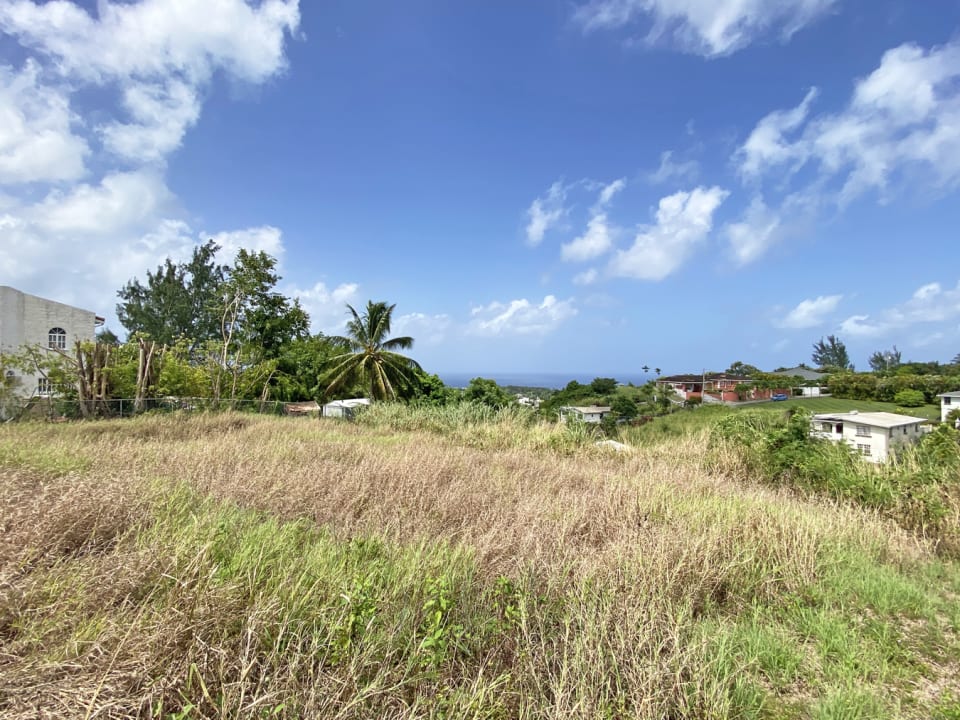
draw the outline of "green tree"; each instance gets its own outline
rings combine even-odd
[[[903,407],[921,407],[925,402],[925,397],[923,391],[909,389],[905,389],[896,393],[894,397],[894,402]]]
[[[762,372],[755,366],[744,363],[741,361],[735,361],[730,366],[725,372],[729,374],[741,376],[747,376],[747,377],[759,374]]]
[[[218,306],[228,267],[216,263],[215,258],[219,248],[211,239],[206,244],[196,247],[189,262],[176,264],[169,258],[153,272],[148,272],[145,286],[137,279],[130,280],[117,294],[121,301],[116,307],[118,318],[130,335],[141,333],[162,344],[171,344],[181,337],[187,337],[198,343],[218,338],[220,334],[220,316]]]
[[[412,386],[415,372],[423,370],[417,362],[394,351],[409,349],[413,346],[414,339],[408,336],[389,338],[392,316],[395,306],[382,302],[368,301],[366,308],[361,316],[351,305],[346,305],[352,318],[347,325],[348,336],[333,338],[347,345],[349,351],[333,357],[330,361],[331,366],[326,376],[326,396],[346,386],[357,383],[368,389],[371,398],[377,400],[396,399],[398,395],[409,391]]]
[[[613,378],[596,377],[590,384],[590,390],[598,395],[609,395],[616,391],[617,385],[617,380]]]
[[[843,342],[833,335],[829,335],[826,339],[822,338],[817,342],[813,344],[812,360],[818,367],[826,369],[853,370],[854,366],[850,361],[847,350]]]
[[[868,361],[871,368],[874,372],[882,373],[895,371],[901,365],[901,353],[895,346],[890,350],[880,350],[876,351],[870,356]]]
[[[514,402],[514,398],[502,388],[492,379],[478,377],[472,379],[463,393],[464,400],[480,403],[496,409],[500,409]]]
[[[639,408],[635,399],[625,394],[618,394],[611,403],[611,409],[617,416],[628,420],[636,417],[639,413]]]

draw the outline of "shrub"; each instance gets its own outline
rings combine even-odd
[[[894,397],[894,402],[898,405],[905,407],[919,407],[925,404],[925,397],[922,391],[909,389],[905,389],[896,393]]]

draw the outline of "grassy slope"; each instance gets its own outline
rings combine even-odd
[[[940,405],[926,405],[915,408],[903,408],[895,404],[876,401],[861,401],[824,397],[822,398],[796,399],[775,403],[764,403],[761,407],[772,406],[805,408],[812,413],[847,412],[854,409],[864,412],[888,412],[905,414],[939,421],[940,415]]]
[[[693,428],[622,457],[582,446],[562,428],[528,427],[517,418],[471,425],[466,417],[431,418],[426,414],[405,419],[406,431],[304,420],[231,416],[150,418],[97,424],[2,426],[0,436],[0,711],[4,717],[428,717],[671,717],[954,718],[960,713],[960,565],[935,554],[928,542],[868,512],[753,485],[702,452],[703,440]],[[682,414],[703,423],[711,410]]]

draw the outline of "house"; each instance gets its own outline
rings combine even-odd
[[[655,384],[660,388],[671,388],[679,398],[685,401],[695,398],[702,398],[704,402],[719,403],[769,399],[775,394],[786,391],[782,389],[753,387],[756,381],[747,376],[724,373],[704,373],[667,376],[659,378]],[[745,386],[750,389],[744,391]]]
[[[682,374],[662,377],[657,379],[656,384],[658,388],[668,388],[673,390],[680,399],[685,400],[702,397],[705,392],[733,392],[738,384],[749,382],[749,377],[724,374],[710,373],[702,374]]]
[[[819,372],[800,366],[770,373],[773,375],[778,375],[790,378],[801,378],[802,385],[792,388],[793,394],[808,397],[818,397],[825,393],[827,389],[824,384],[828,374]]]
[[[365,407],[370,405],[370,400],[366,398],[356,398],[354,399],[337,400],[325,404],[322,408],[322,416],[327,417],[351,419],[355,417],[358,408]]]
[[[843,442],[858,452],[866,460],[877,463],[886,461],[890,452],[900,446],[918,441],[925,431],[920,427],[927,419],[885,412],[860,412],[854,410],[844,413],[827,413],[814,415],[811,421],[811,432],[812,436],[838,443]]]
[[[600,423],[607,414],[611,412],[611,407],[607,406],[597,406],[567,406],[561,407],[559,411],[561,420],[565,422],[569,419],[578,420],[587,423]]]
[[[69,352],[76,341],[94,341],[96,328],[103,325],[104,319],[90,311],[25,293],[8,286],[0,286],[0,353],[16,353],[25,346],[34,346],[50,351]],[[53,390],[47,378],[38,373],[27,373],[21,374],[17,371],[8,371],[17,381],[19,395],[50,395]]]
[[[955,391],[953,392],[945,393],[938,395],[941,401],[941,421],[946,421],[949,413],[953,410],[960,409],[960,391]]]

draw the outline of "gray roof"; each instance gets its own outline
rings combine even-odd
[[[607,413],[611,411],[611,407],[607,406],[564,406],[562,410],[569,410],[578,412],[585,414]]]
[[[960,397],[960,390],[956,391],[955,391],[944,393],[937,395],[937,397]]]
[[[771,373],[771,374],[791,377],[796,376],[800,377],[806,381],[818,380],[827,377],[828,373],[823,373],[800,367],[796,367],[785,370]]]
[[[846,413],[827,413],[814,415],[813,419],[818,421],[829,420],[853,423],[876,427],[889,428],[926,422],[926,418],[915,417],[886,412],[864,412],[853,411]]]

